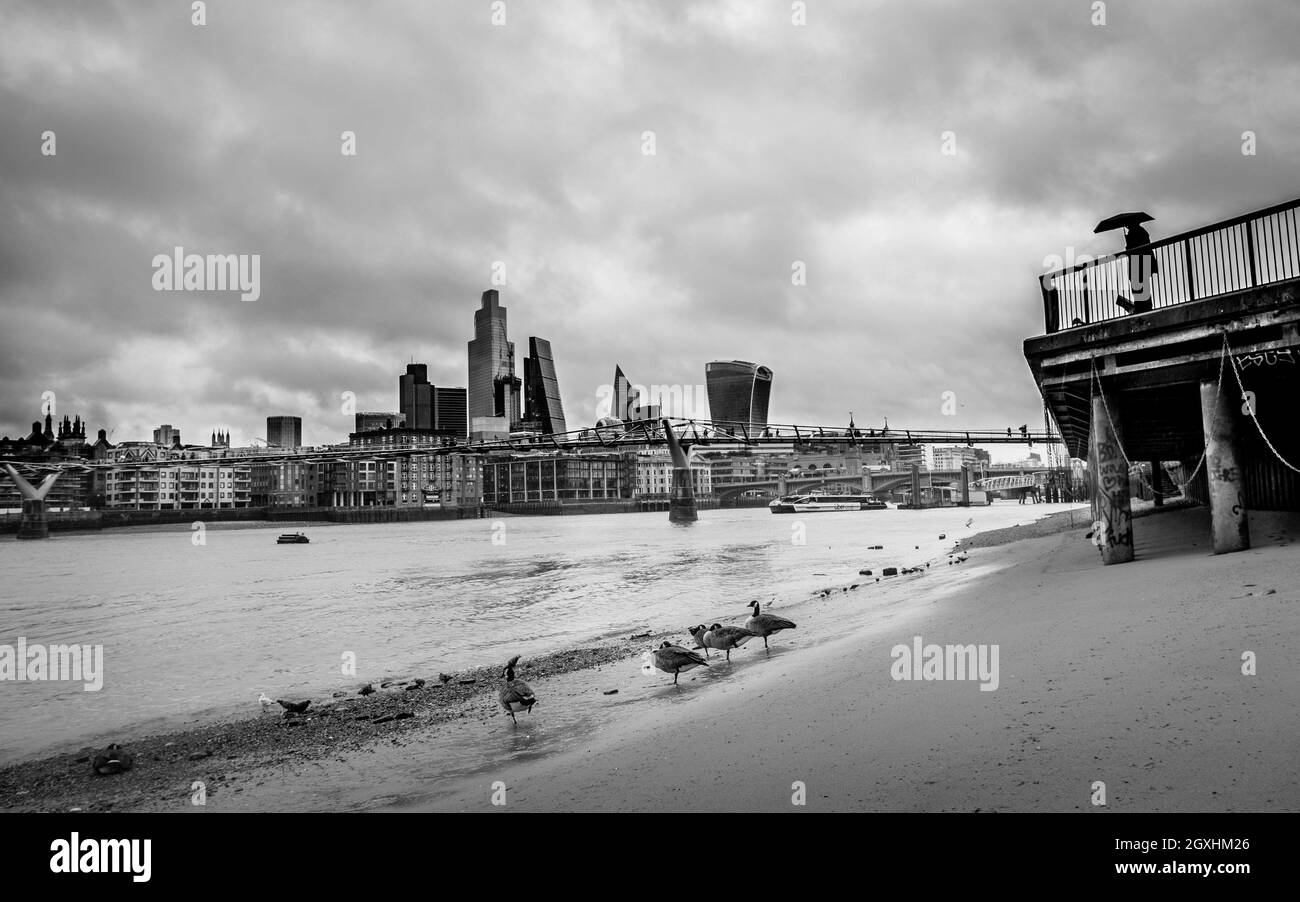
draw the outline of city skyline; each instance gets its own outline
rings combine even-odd
[[[291,10],[248,4],[201,27],[142,8],[90,5],[71,30],[54,7],[24,5],[0,37],[0,93],[8,127],[0,132],[0,159],[12,177],[0,189],[7,220],[25,225],[0,234],[0,302],[20,326],[0,335],[0,434],[25,435],[45,393],[118,441],[145,438],[162,422],[199,437],[225,424],[235,445],[248,444],[265,414],[302,415],[306,445],[341,440],[352,427],[340,399],[350,391],[358,409],[390,409],[393,370],[411,359],[428,361],[433,385],[462,385],[467,303],[490,284],[510,299],[518,335],[544,334],[563,354],[565,413],[572,424],[592,422],[614,361],[649,384],[702,385],[702,363],[717,357],[761,360],[781,375],[773,421],[876,424],[989,427],[1042,422],[1041,402],[1025,363],[1004,350],[1041,326],[1035,279],[1048,256],[1116,251],[1115,236],[1090,233],[1098,219],[1121,209],[1149,209],[1154,239],[1284,199],[1300,137],[1290,80],[1289,9],[1263,6],[1245,18],[1228,9],[1145,3],[1098,29],[1073,27],[1081,10],[1014,2],[1001,17],[969,4],[913,10],[827,6],[796,28],[784,8],[740,10],[693,4],[629,15],[581,3],[512,12],[509,26],[494,29],[480,9],[403,7],[379,21],[360,9],[323,8],[304,32]],[[260,254],[259,300],[219,291],[151,291],[151,260],[178,247],[201,254]],[[1072,113],[1083,83],[1092,107],[1122,110],[1139,84],[1150,108],[1097,131]],[[1249,65],[1196,68],[1229,29],[1254,48]],[[1185,84],[1203,86],[1194,117],[1178,99]],[[475,61],[500,54],[516,61],[483,74]],[[57,134],[57,155],[40,154],[44,131]],[[872,34],[870,56],[842,36]],[[356,156],[339,153],[342,132],[355,134]],[[1257,154],[1242,155],[1244,131],[1258,135]],[[945,391],[957,396],[955,417],[940,412]],[[1010,58],[1007,71],[989,70],[989,53]],[[443,110],[439,117],[409,116],[407,108]]]

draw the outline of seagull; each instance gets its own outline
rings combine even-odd
[[[536,702],[535,695],[529,686],[524,681],[515,679],[515,668],[520,656],[516,655],[509,660],[503,672],[506,683],[499,691],[499,699],[502,706],[516,724],[515,712],[522,711],[531,712],[531,708]]]
[[[310,700],[299,702],[293,702],[277,699],[276,701],[281,707],[285,709],[286,715],[304,713],[310,705]]]
[[[714,623],[703,635],[701,641],[706,648],[725,650],[728,663],[731,649],[738,647],[758,635],[745,627],[728,626],[724,627],[720,624]]]
[[[260,694],[258,701],[264,711],[274,705],[275,701],[269,697],[264,692]]]
[[[654,651],[653,656],[654,667],[666,673],[672,673],[674,677],[674,685],[678,684],[679,674],[699,666],[709,666],[704,658],[694,652],[664,640],[660,647]]]
[[[745,628],[764,639],[765,648],[768,648],[768,636],[785,629],[796,629],[796,624],[788,619],[768,613],[761,613],[761,607],[758,599],[750,602],[748,606],[753,608],[754,612],[745,624]],[[856,584],[851,588],[857,588]]]

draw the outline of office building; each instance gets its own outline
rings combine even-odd
[[[706,365],[706,385],[709,402],[711,420],[730,429],[742,427],[751,432],[760,431],[766,427],[773,374],[769,368],[745,361],[714,361]]]
[[[395,428],[402,422],[402,414],[398,412],[356,412],[355,417],[355,425],[354,432],[359,433]]]
[[[426,365],[412,363],[407,366],[406,373],[399,378],[399,405],[406,427],[414,429],[433,429],[433,386],[428,382]]]
[[[296,450],[302,446],[302,418],[295,416],[268,416],[267,421],[267,431],[266,440],[269,447],[291,450]]]
[[[463,387],[444,388],[435,386],[433,390],[433,427],[436,432],[446,435],[450,435],[463,440],[468,437],[467,389]]]
[[[181,444],[181,434],[179,428],[174,428],[169,424],[164,424],[157,428],[153,432],[153,440],[155,444],[170,447]]]
[[[511,428],[520,420],[520,396],[521,380],[516,377],[514,363],[514,345],[507,338],[507,308],[500,305],[498,290],[493,289],[483,292],[480,309],[475,312],[475,338],[468,342],[468,390],[467,397],[468,417],[471,421],[477,418],[504,418]]]
[[[524,359],[525,421],[543,434],[559,434],[567,431],[566,424],[551,347],[548,341],[530,336],[529,343],[530,356]]]

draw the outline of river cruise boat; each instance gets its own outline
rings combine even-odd
[[[768,505],[772,513],[799,513],[829,511],[885,510],[889,508],[885,502],[876,500],[873,496],[864,494],[796,494],[783,497],[773,501]]]
[[[277,539],[277,544],[307,544],[310,540],[304,533],[295,533],[293,534],[281,534]]]

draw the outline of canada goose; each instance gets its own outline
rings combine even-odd
[[[709,666],[704,658],[694,652],[665,640],[660,647],[654,651],[653,656],[654,667],[666,673],[672,673],[674,677],[674,685],[678,685],[678,677],[681,672],[689,670],[699,666]]]
[[[299,702],[291,702],[280,699],[276,699],[277,703],[284,708],[287,716],[290,714],[300,714],[305,712],[311,703],[310,700]]]
[[[703,635],[701,641],[706,648],[713,648],[725,651],[728,662],[731,650],[742,645],[757,634],[744,627],[728,626],[724,627],[720,624],[714,623]]]
[[[785,629],[795,629],[797,624],[787,619],[770,613],[762,614],[760,602],[755,600],[750,602],[748,606],[753,608],[754,612],[745,625],[745,629],[763,638],[765,647],[768,648],[768,636]]]
[[[516,655],[508,661],[503,674],[506,682],[499,692],[499,699],[503,708],[512,718],[517,723],[514,712],[521,711],[531,712],[531,708],[536,702],[536,697],[530,687],[524,681],[515,679],[515,668],[520,656]]]
[[[706,652],[706,658],[710,656],[708,649],[703,642],[703,636],[707,631],[707,627],[702,624],[688,629],[689,632],[696,644],[696,649],[704,649]]]

